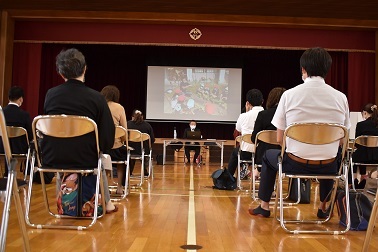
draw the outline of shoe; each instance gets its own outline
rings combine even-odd
[[[245,177],[241,179],[243,180],[247,180],[251,179],[251,174],[252,174],[250,170],[247,170],[247,174],[244,176]]]
[[[106,214],[109,214],[114,213],[118,211],[118,206],[114,205],[114,209],[112,210],[106,210]]]
[[[248,174],[249,170],[248,168],[248,164],[246,164],[244,163],[241,168],[240,173],[240,179],[244,179]]]
[[[254,215],[263,217],[267,218],[270,217],[270,210],[266,210],[262,208],[261,209],[261,204],[260,206],[254,209],[250,209],[248,210],[251,215]]]
[[[356,189],[364,189],[366,184],[366,179],[362,179],[359,183],[358,179],[356,179],[354,180],[355,188]]]
[[[318,209],[317,216],[319,218],[323,219],[327,219],[330,213],[330,205],[324,213],[322,209]]]

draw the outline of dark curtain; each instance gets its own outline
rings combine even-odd
[[[348,54],[345,52],[330,52],[330,54],[332,58],[332,65],[330,70],[325,80],[329,85],[342,92],[346,95],[348,96]]]
[[[23,109],[27,110],[32,118],[38,115],[38,109],[39,105],[38,101],[42,99],[39,96],[40,75],[41,63],[41,55],[42,45],[37,43],[14,43],[13,63],[12,84],[23,88],[25,96],[22,106]],[[5,105],[7,101],[5,101],[4,104]]]
[[[375,104],[375,75],[374,77],[375,69],[375,54],[371,53],[354,52],[350,52],[348,55],[348,77],[349,83],[348,98],[350,109],[350,111],[362,111],[362,107],[366,104],[371,102],[371,103]]]
[[[115,85],[119,88],[121,93],[120,102],[125,108],[128,119],[130,119],[132,110],[138,109],[144,112],[146,107],[147,69],[148,65],[208,66],[217,67],[233,67],[242,68],[242,94],[240,107],[241,111],[245,103],[245,95],[250,88],[257,88],[261,90],[265,99],[272,88],[279,86],[290,88],[302,83],[299,62],[303,50],[252,49],[246,48],[222,48],[200,47],[146,46],[80,44],[76,45],[58,44],[43,44],[42,48],[39,93],[39,114],[42,114],[44,98],[48,89],[63,82],[60,76],[56,73],[55,64],[55,57],[62,49],[74,47],[82,51],[86,58],[88,68],[86,76],[86,84],[92,88],[99,91],[106,85]],[[327,82],[344,93],[348,93],[348,54],[344,52],[331,52],[334,64],[327,78]],[[231,139],[235,124],[199,122],[198,127],[202,130],[203,138]],[[173,127],[177,128],[179,137],[188,125],[188,122],[150,122],[154,129],[156,137],[173,137]],[[374,91],[369,93],[374,96]],[[14,66],[15,71],[18,66]]]

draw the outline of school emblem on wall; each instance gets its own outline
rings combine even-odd
[[[202,35],[201,31],[199,29],[195,28],[193,28],[189,33],[190,37],[194,40],[198,40]]]

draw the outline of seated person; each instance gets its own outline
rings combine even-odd
[[[282,87],[274,87],[269,93],[266,104],[266,110],[259,112],[256,119],[253,132],[251,138],[251,140],[254,144],[256,136],[260,131],[267,130],[276,130],[276,128],[271,122],[274,115],[276,111],[278,103],[283,93],[286,89]],[[256,149],[255,158],[255,164],[262,164],[262,157],[266,150],[271,149],[275,149],[279,148],[279,146],[266,143],[260,141]],[[260,166],[258,172],[262,172]],[[258,174],[254,174],[255,177],[259,177]]]
[[[355,137],[363,135],[367,135],[378,136],[378,113],[377,106],[371,103],[367,103],[364,107],[362,111],[362,116],[365,121],[358,122],[356,126],[356,130]],[[378,149],[376,148],[373,149],[362,146],[358,146],[352,156],[353,162],[370,163],[378,163]],[[366,173],[366,166],[359,166],[360,176],[361,174],[360,181],[358,181],[357,177],[354,181],[355,187],[358,189],[363,189],[366,184],[366,179],[368,176]],[[353,172],[356,173],[357,167],[353,167]]]
[[[200,153],[200,147],[198,142],[187,142],[186,141],[184,150],[185,148],[186,163],[189,164],[190,162],[190,151],[192,150],[196,151],[195,152],[193,159],[193,163],[196,163],[196,161]],[[191,120],[189,124],[190,128],[187,128],[184,130],[183,139],[187,139],[190,132],[195,132],[193,131],[201,132],[199,128],[196,128],[196,122],[195,120]]]
[[[7,126],[23,127],[27,132],[29,141],[33,140],[31,125],[31,121],[30,116],[28,112],[20,108],[24,100],[24,92],[22,88],[17,86],[14,86],[10,88],[8,95],[9,101],[8,105],[3,108],[4,115],[6,122]],[[15,138],[10,139],[11,150],[13,154],[24,154],[28,152],[29,145],[25,139],[25,135],[21,137]],[[5,163],[5,170],[4,177],[8,176],[8,168]],[[5,153],[3,148],[2,143],[0,143],[0,153]]]
[[[256,89],[252,89],[247,92],[245,106],[246,112],[240,114],[235,127],[236,131],[241,133],[241,135],[250,134],[253,132],[256,119],[259,112],[264,110],[262,106],[263,100],[263,96],[260,90]],[[239,146],[233,150],[229,159],[228,165],[228,169],[231,174],[234,175],[238,165],[238,158]],[[240,155],[242,160],[252,159],[253,145],[245,142],[241,143],[241,151]],[[248,165],[240,172],[241,178],[243,178],[249,174]],[[235,131],[233,135],[237,135]]]
[[[85,116],[94,120],[97,125],[100,151],[107,153],[113,146],[115,135],[115,128],[111,113],[104,97],[98,92],[88,87],[84,82],[87,67],[84,55],[76,49],[72,48],[60,52],[56,58],[56,68],[59,75],[64,79],[64,83],[48,90],[46,94],[44,106],[44,114],[49,115],[58,115],[63,114],[70,115]],[[70,139],[60,139],[45,136],[41,142],[41,148],[43,155],[43,165],[62,168],[83,167],[93,168],[98,166],[97,155],[98,155],[93,133]],[[119,209],[110,200],[109,190],[105,190],[104,195],[106,203],[106,212],[109,213],[115,212]],[[102,168],[104,188],[108,189],[108,184],[106,174]],[[57,185],[60,190],[60,180],[57,179]]]
[[[283,157],[282,166],[283,172],[289,172],[295,174],[336,174],[339,169],[337,158],[339,142],[325,145],[309,145],[290,139],[289,140],[283,139],[284,130],[290,125],[294,123],[316,122],[323,123],[333,123],[343,125],[350,129],[350,123],[348,102],[346,96],[341,92],[326,84],[324,79],[330,68],[332,63],[332,59],[328,52],[321,48],[312,48],[305,51],[300,58],[300,64],[304,83],[284,92],[280,100],[276,111],[271,123],[277,127],[277,142],[281,143],[286,140],[286,152]],[[282,150],[268,149],[263,156],[260,185],[258,195],[261,200],[260,206],[254,209],[249,209],[249,214],[270,217],[269,203],[274,189],[278,167],[278,156]],[[317,214],[318,218],[327,218],[330,213],[326,208],[326,204],[329,193],[332,189],[334,184],[333,180],[325,179],[319,180],[320,201]]]
[[[151,126],[148,122],[144,121],[144,118],[142,112],[138,110],[134,110],[132,114],[132,120],[129,120],[127,124],[128,129],[134,129],[138,130],[143,133],[147,133],[150,137],[152,145],[155,141],[153,130]],[[131,151],[131,155],[136,154],[140,155],[141,153],[141,147],[139,143],[137,143],[129,142],[130,147],[135,148],[133,149],[135,150]],[[149,163],[149,158],[145,156],[144,165],[144,176],[149,176],[149,169],[148,171]],[[130,159],[130,175],[132,175],[134,169],[135,163],[136,160],[132,159]],[[146,140],[143,144],[143,145],[145,149],[145,153],[148,154],[150,150],[148,146],[148,142]],[[123,178],[123,182],[124,184],[125,177]]]
[[[119,102],[120,93],[118,88],[112,85],[108,85],[101,90],[101,94],[104,95],[112,115],[113,121],[116,126],[121,126],[127,129],[126,113],[123,106]],[[108,152],[111,157],[112,161],[125,161],[127,157],[127,147],[123,145],[124,140],[120,139],[121,138],[116,138],[113,145],[112,149]],[[122,194],[122,179],[126,169],[125,165],[117,164],[117,178],[118,176],[117,194]]]

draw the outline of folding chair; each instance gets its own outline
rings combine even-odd
[[[0,233],[0,251],[5,251],[7,231],[10,213],[11,196],[13,195],[17,216],[23,239],[25,251],[30,251],[30,247],[24,219],[24,216],[18,190],[18,186],[16,178],[17,177],[17,173],[16,169],[17,161],[12,155],[9,141],[6,128],[6,124],[5,119],[2,109],[0,105],[0,132],[2,137],[2,141],[4,148],[6,163],[8,167],[8,178],[0,178],[0,193],[5,196],[5,202],[2,219]]]
[[[255,164],[256,156],[256,152],[258,145],[262,143],[263,142],[269,144],[274,145],[280,148],[282,147],[277,142],[277,131],[275,130],[264,130],[259,132],[256,136],[255,141],[254,150],[252,154],[252,169],[256,169],[263,166],[260,164]],[[258,200],[256,189],[256,184],[257,184],[255,176],[252,175],[252,177],[250,185],[251,197],[252,195],[253,200]],[[300,187],[297,187],[297,192],[298,198],[296,202],[284,202],[284,204],[290,206],[294,205],[299,204],[301,199],[300,196]],[[288,192],[284,199],[288,199],[290,194],[292,181],[290,178],[288,186]],[[276,198],[273,195],[272,198]],[[299,180],[298,178],[298,182],[299,184]],[[275,202],[271,202],[272,204]]]
[[[378,163],[371,163],[353,162],[352,153],[359,147],[357,146],[362,146],[366,148],[378,148],[378,136],[370,136],[364,135],[356,138],[353,143],[351,148],[352,152],[350,156],[350,158],[351,170],[353,167],[353,165],[363,165],[367,167],[368,168],[373,168],[377,169],[378,165]],[[374,197],[374,202],[368,226],[366,233],[364,242],[363,247],[363,251],[367,251],[369,247],[370,242],[376,219],[378,215],[378,213],[377,192]],[[355,189],[353,177],[352,179],[352,185],[353,189]]]
[[[323,145],[341,141],[342,143],[342,162],[338,173],[334,175],[316,174],[285,174],[282,170],[282,161],[286,146],[286,141],[283,141],[281,153],[278,157],[278,163],[279,167],[278,176],[278,193],[276,197],[275,212],[276,214],[279,200],[280,215],[279,219],[281,227],[287,232],[295,234],[303,233],[342,234],[346,233],[350,227],[350,213],[349,198],[348,175],[348,160],[345,155],[348,143],[348,132],[346,127],[337,124],[317,123],[299,123],[288,126],[284,133],[283,140],[290,138],[303,143],[314,145]],[[343,230],[324,230],[320,229],[314,230],[304,230],[292,229],[285,224],[322,224],[328,222],[333,214],[331,214],[324,220],[303,220],[299,219],[291,220],[285,220],[284,216],[283,191],[283,177],[296,178],[323,179],[331,179],[335,181],[333,190],[330,198],[330,202],[334,202],[338,185],[340,180],[344,181],[345,185],[346,199],[346,210],[348,218],[346,228]],[[330,213],[332,213],[334,204],[331,204],[330,209]]]
[[[153,173],[152,156],[152,147],[151,140],[149,134],[145,133],[142,133],[143,142],[146,142],[148,145],[149,152],[146,155],[146,151],[144,155],[146,157],[148,157],[149,163],[149,177],[153,178]]]
[[[264,143],[273,145],[280,146],[277,142],[277,131],[275,130],[264,130],[259,132],[258,132],[255,138],[255,141],[254,150],[252,154],[252,177],[251,181],[250,186],[251,195],[254,200],[257,200],[258,198],[256,195],[256,186],[257,182],[255,176],[253,175],[253,171],[258,169],[258,167],[261,167],[261,164],[256,164],[255,159],[256,161],[256,151],[259,144],[263,142]]]
[[[27,153],[12,153],[14,158],[18,160],[25,160],[25,169],[24,180],[26,181],[29,169],[30,164],[29,163],[31,159],[31,146],[28,138],[28,134],[25,128],[21,127],[9,126],[7,126],[7,131],[9,140],[10,139],[19,137],[23,137],[28,147]]]
[[[150,137],[147,133],[143,133],[138,130],[132,129],[128,129],[128,135],[129,137],[128,142],[131,143],[135,143],[139,145],[140,144],[141,153],[140,154],[136,153],[131,153],[130,155],[130,159],[139,160],[141,160],[142,165],[141,163],[140,183],[136,185],[140,188],[143,184],[144,180],[144,167],[145,157],[148,157],[149,161],[149,176],[153,176],[152,164],[151,160],[152,156],[151,142]],[[146,152],[146,148],[149,148],[149,152],[147,154]]]
[[[111,199],[114,201],[118,201],[126,198],[126,197],[129,193],[130,187],[129,189],[130,175],[130,168],[129,164],[130,156],[130,150],[132,150],[132,149],[128,144],[128,130],[121,126],[116,126],[115,133],[115,139],[121,138],[123,142],[123,144],[127,149],[127,155],[125,160],[117,160],[119,161],[113,160],[111,162],[112,164],[121,165],[125,165],[126,168],[125,173],[125,188],[124,192],[121,196],[116,198],[111,195],[112,197]],[[115,186],[108,186],[111,188],[117,187]]]
[[[100,188],[101,186],[101,192],[104,192],[103,183],[101,173],[101,168],[102,164],[101,159],[101,153],[99,149],[98,133],[96,123],[92,120],[86,117],[81,116],[63,115],[48,115],[44,116],[37,116],[33,121],[32,126],[37,162],[37,167],[33,167],[35,172],[40,172],[42,190],[46,209],[49,214],[57,219],[72,218],[79,218],[92,220],[88,225],[42,224],[38,224],[32,223],[29,217],[31,205],[33,181],[33,171],[31,171],[30,176],[28,192],[26,203],[26,213],[25,218],[28,225],[34,228],[53,228],[85,230],[91,227],[96,223],[98,216],[98,212]],[[94,206],[93,217],[76,217],[56,214],[51,211],[49,203],[43,174],[45,172],[70,173],[76,173],[84,175],[96,174],[96,186],[94,198]],[[94,158],[93,163],[97,163],[96,167],[89,168],[77,167],[73,167],[69,169],[56,167],[49,167],[42,164],[43,154],[40,149],[40,140],[46,137],[53,137],[59,139],[64,139],[68,141],[73,138],[89,134],[90,133],[94,134],[93,135],[96,151],[93,155]],[[105,198],[101,196],[103,209],[103,216],[105,213]],[[60,146],[56,146],[56,151],[59,151]]]
[[[241,174],[240,176],[241,168],[241,164],[252,164],[252,159],[241,159],[241,146],[243,142],[250,143],[248,144],[253,144],[251,140],[251,135],[253,134],[245,134],[241,136],[238,136],[237,138],[240,144],[240,147],[238,153],[238,158],[237,177],[237,188],[240,190],[242,190],[241,181]]]

